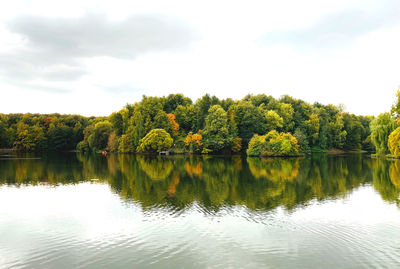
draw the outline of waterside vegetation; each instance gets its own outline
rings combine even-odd
[[[77,150],[85,152],[94,152],[106,150],[112,152],[143,152],[154,153],[167,149],[174,153],[201,153],[224,154],[245,153],[256,156],[292,156],[312,152],[325,152],[331,149],[339,149],[345,151],[372,151],[376,145],[380,153],[386,153],[387,142],[382,141],[382,137],[388,137],[398,124],[390,120],[392,115],[381,116],[376,119],[370,116],[359,116],[344,112],[341,106],[313,104],[285,95],[278,99],[264,94],[248,95],[240,100],[222,99],[206,94],[195,102],[181,94],[171,94],[166,97],[152,97],[144,96],[140,102],[128,104],[119,111],[113,113],[107,117],[85,117],[77,115],[43,114],[0,114],[0,148],[12,148],[21,151],[56,150]],[[381,126],[386,126],[388,121],[394,123],[382,133]],[[372,120],[371,129],[376,131],[371,136],[370,125]]]
[[[396,158],[400,158],[400,87],[396,94],[396,102],[394,103],[390,112],[386,112],[379,115],[371,122],[371,141],[376,149],[376,154],[372,155],[375,157]]]

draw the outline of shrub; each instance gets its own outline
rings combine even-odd
[[[279,133],[273,129],[267,134],[263,136],[256,135],[250,140],[247,152],[248,156],[294,156],[299,154],[299,147],[296,138],[289,133]]]
[[[86,140],[84,140],[78,143],[76,148],[78,151],[85,152],[89,152],[90,150],[89,144],[88,144]]]
[[[171,137],[169,133],[168,133],[163,129],[153,129],[142,139],[140,140],[140,144],[138,148],[138,152],[159,152],[163,150],[167,149],[171,147],[173,143],[173,139]]]
[[[123,134],[120,139],[118,145],[118,152],[126,153],[131,152],[135,152],[135,149],[133,143],[133,138],[131,134],[129,133],[127,134]]]

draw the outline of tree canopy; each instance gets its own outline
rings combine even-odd
[[[172,145],[173,144],[173,140],[170,135],[171,134],[167,133],[164,129],[153,129],[142,139],[140,140],[140,144],[138,148],[138,152],[160,152],[163,150],[169,149]]]
[[[376,149],[376,153],[379,155],[385,155],[389,153],[388,143],[388,139],[391,132],[395,130],[397,124],[395,119],[391,115],[391,114],[386,112],[381,114],[371,122],[370,129],[371,127],[371,140],[374,145]]]
[[[182,94],[171,94],[165,97],[143,96],[141,101],[127,105],[107,117],[85,117],[77,115],[42,114],[0,114],[0,147],[29,151],[36,150],[66,150],[77,149],[83,151],[94,151],[105,150],[123,152],[137,152],[146,135],[157,128],[167,132],[173,141],[175,152],[232,153],[246,152],[250,141],[256,135],[262,136],[275,130],[279,135],[283,132],[292,135],[296,140],[300,152],[324,151],[334,148],[346,150],[373,150],[375,146],[384,152],[389,152],[387,145],[389,134],[397,127],[384,128],[385,132],[378,126],[387,126],[379,120],[375,120],[371,127],[376,133],[371,134],[370,123],[374,117],[354,115],[343,111],[342,107],[317,103],[311,104],[286,95],[276,98],[265,94],[249,95],[240,100],[222,99],[206,94],[194,102]],[[386,119],[396,119],[400,105],[393,105],[392,114],[386,115]]]

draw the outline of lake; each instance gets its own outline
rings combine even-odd
[[[0,153],[0,268],[400,268],[400,161],[372,159],[366,154],[342,155],[317,155],[301,158],[248,158],[244,156],[176,156],[154,157],[128,154],[88,155],[73,153],[50,153],[32,154]]]

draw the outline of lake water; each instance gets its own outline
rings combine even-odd
[[[73,153],[21,155],[1,153],[0,160],[0,268],[400,268],[400,161],[376,160],[366,155],[329,156],[315,155],[311,157],[285,159],[275,158],[265,159],[240,157],[185,156],[155,157],[131,155],[85,155]]]

